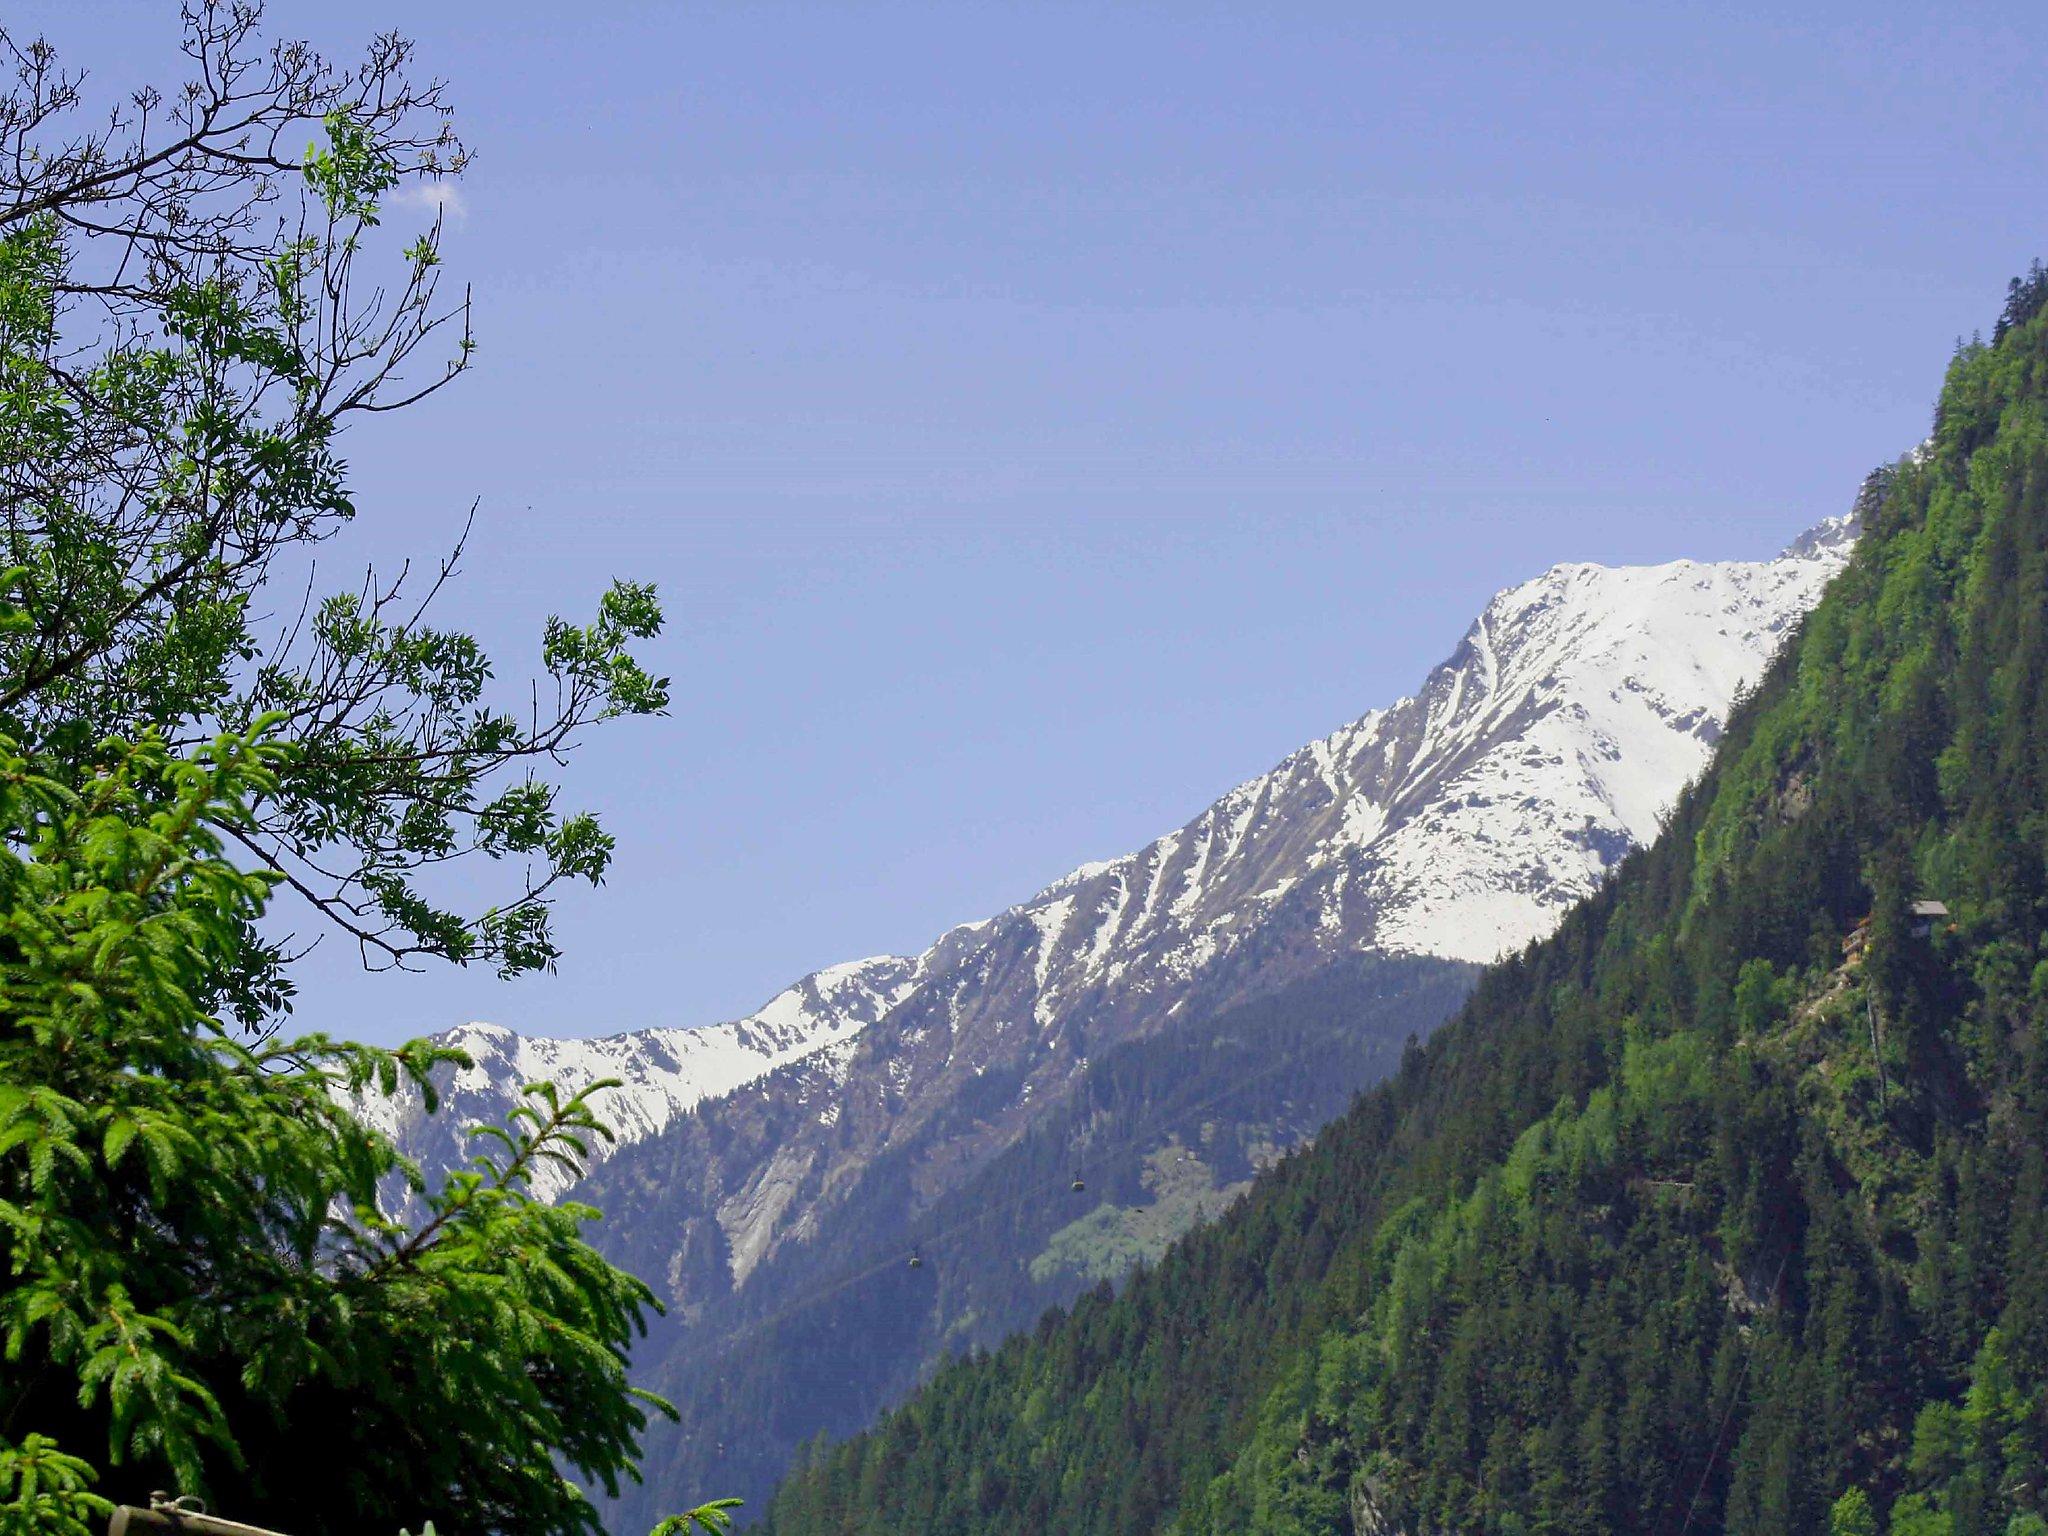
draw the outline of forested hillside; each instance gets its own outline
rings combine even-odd
[[[1679,803],[1663,836],[1549,938],[1488,973],[1468,1007],[1390,1082],[1120,1294],[1100,1290],[987,1358],[951,1367],[869,1435],[818,1455],[781,1490],[768,1519],[778,1536],[828,1532],[1806,1531],[2048,1532],[2048,952],[2048,317],[2048,275],[2014,286],[1992,342],[1958,350],[1926,445],[1866,488],[1864,539],[1850,566],[1733,723],[1708,777]]]

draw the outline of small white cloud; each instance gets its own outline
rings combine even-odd
[[[437,178],[410,183],[396,192],[391,200],[396,206],[421,208],[433,211],[451,223],[458,222],[466,216],[467,207],[458,183],[450,179]]]

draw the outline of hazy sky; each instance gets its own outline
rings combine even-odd
[[[448,241],[451,269],[475,285],[479,369],[422,409],[350,438],[365,517],[322,561],[337,585],[365,561],[434,555],[477,499],[481,540],[444,615],[482,630],[516,680],[548,611],[581,612],[613,573],[659,581],[673,621],[654,659],[675,680],[673,718],[606,731],[575,759],[568,801],[600,808],[623,843],[609,887],[565,902],[560,973],[507,985],[484,973],[364,979],[337,943],[307,968],[302,1023],[383,1040],[475,1017],[568,1034],[733,1017],[819,964],[924,945],[944,927],[1018,901],[1075,863],[1137,847],[1305,741],[1411,689],[1493,591],[1558,561],[1763,556],[1847,502],[1864,471],[1918,441],[1955,336],[1991,324],[2007,277],[2048,248],[2048,50],[2039,5],[1401,7],[1285,6],[496,4],[272,4],[273,29],[352,49],[377,27],[409,29],[478,152]],[[106,82],[170,78],[174,4],[13,1],[9,24],[47,35]]]

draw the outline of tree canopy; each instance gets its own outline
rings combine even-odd
[[[263,36],[256,4],[192,0],[182,10],[185,81],[106,97],[44,42],[0,34],[14,80],[0,96],[0,1531],[81,1532],[108,1507],[166,1487],[302,1536],[421,1524],[547,1534],[599,1529],[577,1482],[616,1491],[658,1400],[627,1387],[625,1361],[654,1297],[585,1242],[591,1208],[530,1198],[538,1165],[582,1159],[603,1129],[592,1100],[536,1083],[508,1125],[485,1131],[475,1162],[433,1186],[345,1108],[349,1096],[418,1084],[452,1053],[422,1042],[383,1050],[286,1030],[296,951],[266,923],[287,898],[382,967],[435,958],[518,974],[554,961],[549,904],[562,881],[601,879],[612,843],[592,817],[562,811],[550,772],[587,725],[665,710],[667,687],[635,658],[662,620],[650,587],[616,584],[585,623],[548,619],[540,635],[544,676],[517,711],[493,699],[493,663],[472,637],[430,618],[456,557],[324,596],[297,582],[305,554],[358,516],[340,438],[352,420],[414,406],[470,366],[468,299],[445,285],[439,215],[389,229],[401,193],[459,177],[467,160],[439,82],[415,80],[409,44],[383,35],[353,67]],[[475,910],[449,905],[436,872],[473,855],[510,880]],[[409,1185],[419,1217],[398,1223],[379,1198]],[[675,1518],[717,1527],[723,1505]]]
[[[446,290],[438,193],[468,164],[440,82],[414,80],[407,41],[379,36],[358,65],[342,69],[301,43],[263,43],[257,5],[190,0],[183,13],[187,82],[98,104],[47,43],[0,36],[16,75],[0,104],[0,552],[22,618],[0,649],[0,728],[44,760],[86,763],[102,738],[154,730],[178,753],[267,716],[295,749],[230,839],[379,966],[430,956],[526,972],[554,960],[548,896],[563,880],[602,878],[613,845],[591,817],[563,812],[545,771],[592,721],[664,710],[667,685],[643,670],[630,649],[661,626],[653,591],[640,583],[615,584],[587,624],[549,619],[540,640],[547,677],[514,709],[491,699],[492,662],[472,636],[431,622],[431,605],[461,553],[327,595],[274,586],[294,557],[331,538],[358,514],[340,441],[355,420],[412,407],[459,376],[473,360],[467,295]],[[423,875],[473,853],[523,872],[482,911],[456,912],[431,893]],[[260,1014],[288,996],[287,957],[276,944],[249,947],[238,1007]],[[386,228],[398,198],[419,212],[412,230]]]

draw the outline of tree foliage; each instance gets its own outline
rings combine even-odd
[[[625,1353],[652,1300],[644,1285],[603,1262],[581,1238],[592,1209],[539,1204],[525,1192],[538,1163],[581,1158],[599,1128],[584,1094],[565,1098],[543,1084],[470,1167],[434,1190],[343,1106],[342,1095],[426,1076],[449,1053],[422,1043],[387,1051],[315,1037],[252,1043],[202,1010],[275,880],[224,858],[228,836],[291,753],[257,734],[225,736],[192,758],[175,758],[159,739],[107,744],[89,789],[75,792],[9,748],[0,759],[0,980],[9,1008],[0,1053],[0,1342],[7,1366],[0,1418],[117,1471],[124,1488],[234,1489],[238,1513],[302,1531],[357,1529],[443,1508],[496,1530],[594,1529],[588,1506],[550,1457],[607,1486],[624,1476],[646,1410],[624,1383]],[[427,1214],[409,1229],[378,1214],[379,1184],[395,1176],[413,1183]]]
[[[602,877],[612,844],[590,817],[561,812],[544,770],[595,720],[662,711],[666,689],[632,654],[662,621],[650,588],[615,585],[587,624],[549,620],[540,641],[547,682],[522,716],[490,701],[493,665],[471,636],[430,623],[426,606],[454,568],[278,603],[278,580],[357,513],[339,440],[351,420],[415,404],[469,366],[467,299],[443,294],[439,216],[404,237],[383,229],[399,195],[458,176],[466,162],[438,84],[413,82],[404,40],[379,37],[357,67],[337,68],[300,43],[264,44],[255,4],[191,0],[183,12],[187,83],[98,101],[45,43],[0,36],[16,78],[0,96],[0,1531],[75,1532],[166,1487],[304,1536],[419,1523],[535,1534],[599,1529],[576,1480],[615,1493],[658,1399],[628,1388],[625,1362],[654,1298],[584,1241],[593,1208],[533,1200],[532,1173],[545,1162],[581,1163],[602,1130],[592,1098],[535,1083],[508,1125],[484,1130],[473,1162],[433,1188],[344,1105],[409,1082],[432,1099],[429,1069],[460,1057],[424,1042],[384,1051],[315,1035],[281,1039],[293,953],[266,935],[271,904],[287,891],[380,965],[434,956],[518,973],[553,961],[548,902],[559,881]],[[432,873],[472,853],[525,871],[483,911],[453,911],[427,889]],[[395,1222],[379,1197],[409,1185],[419,1217]],[[717,1530],[729,1506],[711,1504],[676,1521]]]
[[[621,582],[586,625],[549,620],[540,646],[547,677],[522,713],[490,700],[491,661],[472,636],[431,623],[430,604],[454,570],[458,548],[422,578],[407,569],[322,598],[265,588],[356,516],[340,439],[352,421],[416,404],[466,370],[473,356],[467,296],[444,291],[440,200],[467,163],[440,83],[413,80],[409,43],[380,36],[357,67],[340,69],[301,43],[263,44],[256,5],[187,0],[184,40],[192,76],[173,93],[142,89],[95,118],[84,77],[62,69],[51,46],[0,35],[17,77],[0,106],[0,566],[20,567],[13,598],[25,617],[0,650],[0,729],[44,760],[79,759],[106,735],[154,731],[177,753],[270,715],[295,748],[229,835],[243,854],[279,871],[292,894],[381,966],[432,956],[525,972],[554,960],[548,896],[563,880],[600,880],[613,845],[589,815],[563,813],[542,770],[593,720],[663,710],[666,684],[642,670],[629,648],[661,625],[651,588]],[[457,912],[431,894],[427,874],[470,853],[525,871],[484,911]],[[285,954],[274,944],[245,952],[237,1005],[258,1016],[289,998]],[[427,209],[405,235],[384,227],[394,207]]]

